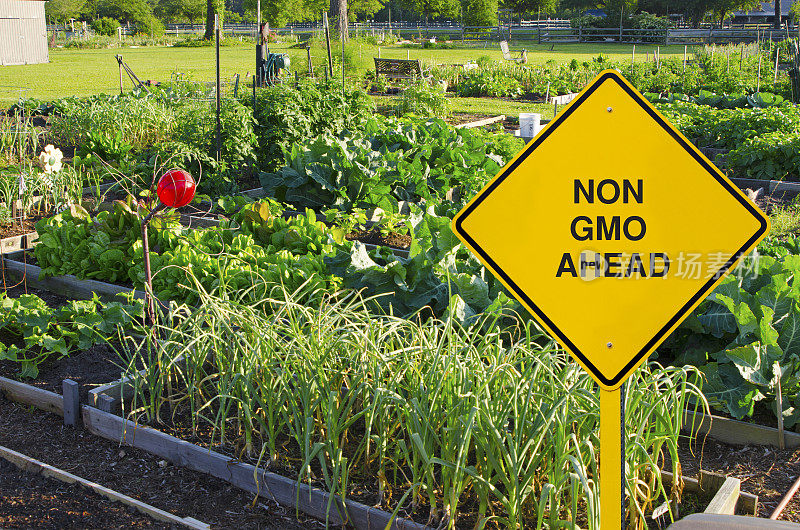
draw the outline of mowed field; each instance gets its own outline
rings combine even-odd
[[[0,104],[8,104],[21,98],[53,99],[68,96],[84,96],[102,93],[115,93],[119,91],[119,70],[114,56],[119,53],[142,80],[167,81],[177,72],[194,81],[212,82],[215,74],[214,47],[185,48],[164,46],[158,47],[91,49],[82,50],[57,48],[50,50],[50,63],[44,64],[0,67]],[[567,62],[574,58],[580,61],[590,60],[601,53],[617,60],[631,60],[632,45],[598,44],[573,44],[547,45],[525,44],[530,64],[542,64],[551,59],[557,62]],[[425,64],[457,64],[487,56],[502,61],[502,55],[496,42],[486,46],[449,49],[404,48],[396,45],[381,47],[381,57],[421,59]],[[254,71],[255,53],[253,44],[237,44],[230,46],[222,46],[220,52],[220,66],[222,79],[230,82],[237,73],[242,77]],[[378,55],[378,47],[353,42],[347,50],[353,69],[347,77],[359,75],[373,67],[373,57]],[[292,48],[287,44],[272,44],[271,51],[290,54],[293,67],[305,72],[307,68],[306,49]],[[312,50],[312,60],[315,66],[321,66],[327,61],[324,47],[316,46]],[[636,45],[636,60],[643,60],[655,50],[656,46]],[[661,46],[660,51],[663,57],[683,54],[684,46]],[[518,111],[525,103],[507,102],[501,105],[503,110]],[[485,106],[477,100],[474,105],[467,105],[478,111]],[[126,90],[132,86],[125,75],[124,86]],[[520,50],[522,46],[511,47]]]

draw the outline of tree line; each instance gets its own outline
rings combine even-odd
[[[261,0],[261,18],[273,28],[282,27],[288,23],[319,20],[323,12],[328,12],[336,24],[366,20],[385,21],[422,21],[450,20],[470,26],[490,26],[498,24],[498,10],[510,13],[515,19],[554,16],[564,18],[580,17],[589,9],[603,9],[609,21],[620,21],[622,17],[645,13],[664,17],[670,14],[683,14],[686,20],[696,24],[706,20],[721,22],[734,11],[755,9],[761,5],[760,0]],[[64,23],[71,19],[91,21],[111,20],[146,28],[147,33],[163,33],[163,23],[205,23],[207,38],[213,33],[213,22],[216,14],[225,22],[242,23],[256,23],[257,0],[49,0],[46,4],[47,19],[52,23]],[[774,0],[776,13],[780,12],[781,0]]]

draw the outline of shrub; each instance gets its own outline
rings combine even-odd
[[[109,17],[102,17],[91,22],[91,26],[92,30],[101,35],[106,36],[116,36],[119,28],[120,24],[117,20]]]
[[[143,20],[136,23],[136,34],[145,34],[151,36],[160,36],[165,34],[165,28],[162,22],[156,17],[151,15]]]
[[[403,115],[413,113],[421,116],[434,117],[445,117],[449,112],[449,103],[445,95],[445,92],[441,85],[436,84],[432,85],[424,81],[420,81],[413,84],[406,89],[398,106],[398,115]]]
[[[284,149],[303,139],[318,136],[327,132],[338,135],[345,130],[352,130],[367,120],[374,109],[373,101],[361,90],[343,90],[338,80],[326,81],[302,80],[298,86],[294,87],[287,84],[258,90],[256,95],[255,108],[253,113],[258,144],[258,159],[260,167],[265,170],[274,170],[284,163]],[[252,105],[251,94],[242,94],[241,101],[247,105]]]

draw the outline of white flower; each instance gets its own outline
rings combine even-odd
[[[62,168],[62,164],[63,154],[61,150],[51,145],[47,145],[44,150],[39,156],[39,160],[45,173],[50,174],[59,172]]]

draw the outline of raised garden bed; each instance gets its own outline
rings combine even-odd
[[[256,468],[202,447],[187,442],[145,426],[135,424],[89,406],[81,406],[82,425],[90,432],[112,441],[123,440],[123,444],[141,449],[193,470],[200,471],[225,480],[245,490],[285,505],[294,506],[299,499],[299,509],[321,519],[325,519],[328,494],[320,490],[303,485],[298,489],[295,481]],[[686,492],[710,500],[705,513],[753,513],[757,507],[757,497],[739,492],[739,479],[702,473],[699,480],[686,477],[682,477]],[[329,523],[341,524],[340,514],[347,513],[350,523],[358,528],[384,528],[390,519],[390,515],[385,512],[350,501],[344,505],[337,499],[338,512],[330,513]],[[58,407],[53,410],[52,404],[63,401],[60,396],[41,390],[31,393],[24,403],[59,413]],[[423,528],[423,526],[404,519],[394,519],[391,528]],[[15,401],[18,394],[9,393],[7,384],[0,380],[0,390]],[[664,472],[663,476],[667,485],[674,480],[671,474]]]
[[[122,527],[158,527],[169,528],[174,526],[197,529],[209,529],[208,525],[192,518],[181,518],[143,502],[39,461],[16,451],[0,446],[0,496],[6,501],[0,504],[0,523],[13,526],[64,527],[102,528],[109,524]]]
[[[240,488],[285,506],[294,507],[310,515],[336,525],[341,524],[344,518],[357,528],[376,529],[392,528],[401,529],[421,529],[425,526],[403,519],[393,519],[391,514],[350,500],[343,502],[337,498],[333,499],[332,510],[328,510],[330,495],[324,491],[302,484],[298,486],[295,481],[263,470],[160,432],[154,429],[128,421],[85,404],[80,411],[83,426],[93,434],[150,452],[179,465],[223,479]],[[20,402],[58,414],[64,414],[64,399],[57,394],[0,378],[0,391],[9,399]]]
[[[6,400],[0,394],[0,438],[5,446],[133,498],[181,518],[192,517],[216,528],[321,529],[325,524],[300,514],[299,519],[293,511],[262,499],[253,504],[254,496],[220,479],[171,464],[159,457],[132,447],[120,447],[120,439],[110,440],[96,436],[82,428],[66,427],[59,416]]]

